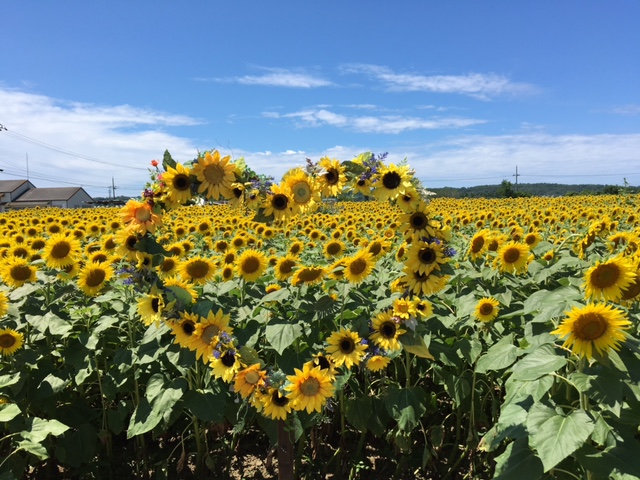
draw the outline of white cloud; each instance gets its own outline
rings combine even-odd
[[[466,95],[483,100],[488,100],[496,96],[530,94],[537,90],[532,85],[513,82],[503,75],[493,74],[472,73],[461,75],[425,75],[396,73],[387,67],[368,64],[351,64],[340,67],[343,73],[352,74],[364,74],[380,81],[391,91],[399,91],[412,92],[419,91],[439,93],[453,93]]]
[[[107,196],[113,177],[117,188],[116,194],[138,196],[149,176],[150,160],[161,158],[166,147],[176,159],[190,159],[196,156],[197,150],[189,140],[166,133],[161,129],[168,127],[197,125],[202,122],[194,118],[125,105],[107,106],[65,101],[37,94],[13,90],[0,87],[0,103],[3,107],[1,122],[8,130],[0,132],[0,166],[4,171],[0,173],[0,178],[7,179],[27,178],[27,162],[29,178],[36,187],[82,185],[92,196]]]
[[[618,107],[612,109],[612,113],[623,115],[640,115],[640,105],[636,104],[630,104]]]
[[[244,85],[250,85],[269,86],[291,88],[300,88],[305,89],[332,86],[332,82],[320,77],[305,72],[276,68],[261,68],[268,73],[257,75],[247,75],[236,77],[229,77],[209,79],[201,78],[195,79],[201,81],[207,81],[211,80],[221,82],[236,83]]]
[[[264,112],[263,117],[276,119],[281,118],[294,119],[300,127],[314,127],[329,126],[362,133],[398,134],[406,131],[463,128],[484,123],[484,120],[455,117],[440,118],[442,117],[426,118],[409,116],[391,115],[371,116],[373,115],[353,116],[346,115],[320,108],[312,108],[290,113]]]

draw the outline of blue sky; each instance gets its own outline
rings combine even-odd
[[[94,196],[108,196],[113,177],[118,194],[137,197],[148,177],[149,162],[169,150],[177,161],[191,161],[199,151],[216,148],[234,158],[243,156],[254,170],[279,178],[289,168],[326,155],[346,161],[362,151],[388,152],[390,162],[407,159],[427,187],[466,186],[514,181],[517,165],[520,183],[595,183],[640,185],[640,2],[629,0],[610,2],[581,0],[521,2],[491,1],[277,1],[71,1],[57,2],[0,0],[1,49],[0,60],[0,122],[7,130],[0,133],[0,179],[27,178],[39,187],[81,185]]]

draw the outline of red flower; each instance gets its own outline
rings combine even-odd
[[[151,163],[151,164],[153,167],[157,167],[159,164],[160,163],[156,160],[152,160]]]

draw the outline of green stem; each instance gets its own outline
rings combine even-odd
[[[405,377],[406,375],[405,384],[406,388],[410,388],[411,386],[411,368],[412,358],[410,354],[406,349],[405,352]]]

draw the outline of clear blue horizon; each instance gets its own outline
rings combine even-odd
[[[148,178],[149,163],[168,149],[177,161],[193,160],[199,150],[216,149],[235,158],[243,156],[254,170],[279,178],[289,168],[326,155],[346,161],[362,151],[388,152],[390,162],[406,159],[427,187],[486,185],[513,179],[517,165],[520,183],[595,183],[640,185],[640,3],[628,0],[611,3],[587,1],[509,3],[493,1],[423,2],[281,2],[142,1],[83,2],[76,0],[62,3],[2,1],[3,54],[0,63],[0,142],[0,179],[29,178],[37,187],[81,185],[93,196],[107,196],[113,177],[117,195],[138,196]]]

